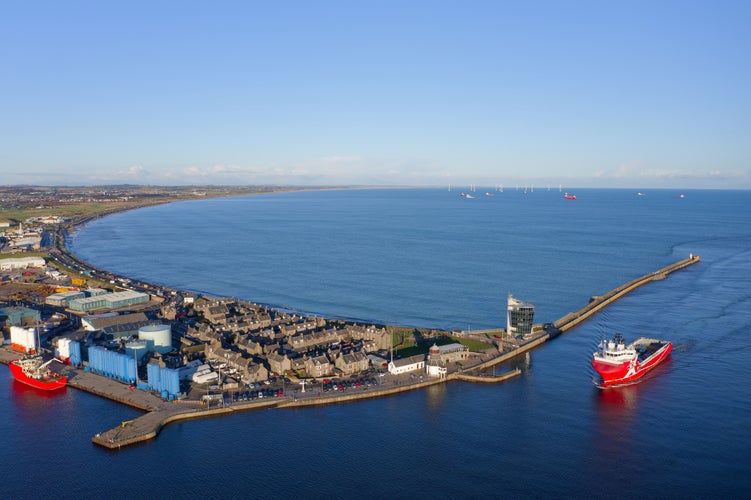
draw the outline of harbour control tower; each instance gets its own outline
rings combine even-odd
[[[534,318],[534,304],[521,301],[515,298],[509,293],[507,304],[507,322],[506,333],[520,339],[530,335],[532,333],[532,329]]]

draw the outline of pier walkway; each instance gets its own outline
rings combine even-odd
[[[667,279],[668,275],[676,271],[683,269],[700,261],[700,256],[690,255],[689,258],[684,259],[653,272],[642,276],[618,287],[610,291],[603,295],[593,297],[588,304],[577,311],[569,314],[551,324],[553,327],[563,333],[578,325],[602,309],[606,307],[632,291],[640,287],[653,281],[657,281]]]
[[[389,383],[382,383],[376,387],[344,394],[316,393],[244,402],[240,402],[208,408],[193,400],[165,401],[150,392],[130,389],[128,385],[79,369],[66,366],[56,370],[66,374],[72,387],[120,402],[148,412],[136,419],[122,422],[119,426],[94,436],[91,441],[101,446],[114,449],[153,439],[164,426],[172,422],[263,408],[282,408],[341,403],[390,395],[456,380],[472,382],[501,382],[522,374],[518,368],[497,376],[490,376],[480,372],[528,352],[555,337],[570,330],[596,313],[637,288],[653,281],[665,279],[669,274],[699,262],[699,256],[692,256],[626,283],[602,295],[593,297],[587,305],[542,328],[537,324],[538,333],[523,341],[499,341],[500,347],[496,354],[490,355],[486,353],[479,357],[477,362],[442,378],[413,379],[401,376],[388,376]],[[21,355],[10,350],[9,346],[3,346],[0,350],[0,362],[7,363]]]

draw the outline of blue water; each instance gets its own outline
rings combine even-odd
[[[501,385],[454,383],[389,398],[312,409],[259,411],[168,426],[155,441],[113,453],[91,445],[90,437],[140,412],[70,389],[48,398],[12,381],[6,368],[0,371],[4,463],[22,470],[44,468],[33,482],[24,474],[7,474],[0,486],[2,496],[34,498],[53,490],[61,498],[102,496],[138,498],[155,492],[174,497],[351,498],[376,496],[462,498],[481,496],[511,498],[589,497],[606,498],[746,498],[751,490],[748,445],[751,441],[751,374],[748,368],[751,334],[751,191],[686,191],[684,199],[669,191],[579,190],[577,201],[565,201],[557,191],[507,192],[464,200],[455,191],[406,189],[302,192],[177,203],[118,214],[89,224],[72,237],[72,250],[97,266],[148,281],[219,296],[233,296],[312,314],[371,322],[425,327],[475,329],[502,326],[507,293],[535,303],[537,322],[551,321],[585,304],[589,297],[694,253],[702,256],[701,263],[637,290],[586,323],[513,363],[523,368],[522,376]],[[628,338],[646,334],[674,341],[672,358],[637,386],[603,392],[593,388],[589,358],[599,338],[619,330]]]

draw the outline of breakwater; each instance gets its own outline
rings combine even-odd
[[[666,279],[668,275],[676,271],[683,269],[700,261],[700,256],[692,254],[687,258],[671,264],[651,273],[642,276],[620,286],[602,295],[592,297],[588,304],[575,312],[570,313],[558,320],[552,323],[552,327],[562,333],[564,333],[587,319],[602,309],[634,290],[642,286],[651,282]]]
[[[691,255],[686,258],[630,281],[611,290],[601,295],[592,297],[588,304],[576,311],[570,313],[548,325],[536,325],[534,330],[539,331],[521,343],[516,345],[501,341],[501,347],[499,355],[472,367],[473,371],[486,369],[528,352],[553,338],[568,331],[585,321],[598,312],[638,288],[649,283],[666,279],[672,273],[700,262],[700,256]]]

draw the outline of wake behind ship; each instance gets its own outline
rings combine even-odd
[[[592,359],[592,366],[602,379],[602,384],[597,386],[604,389],[634,383],[668,357],[672,349],[672,343],[668,341],[652,339],[643,337],[626,346],[621,334],[616,334],[612,340],[602,340]]]
[[[9,365],[10,370],[15,380],[35,388],[49,391],[61,389],[67,385],[67,378],[48,369],[48,366],[55,358],[45,362],[40,354],[31,354],[20,359],[11,361]]]

